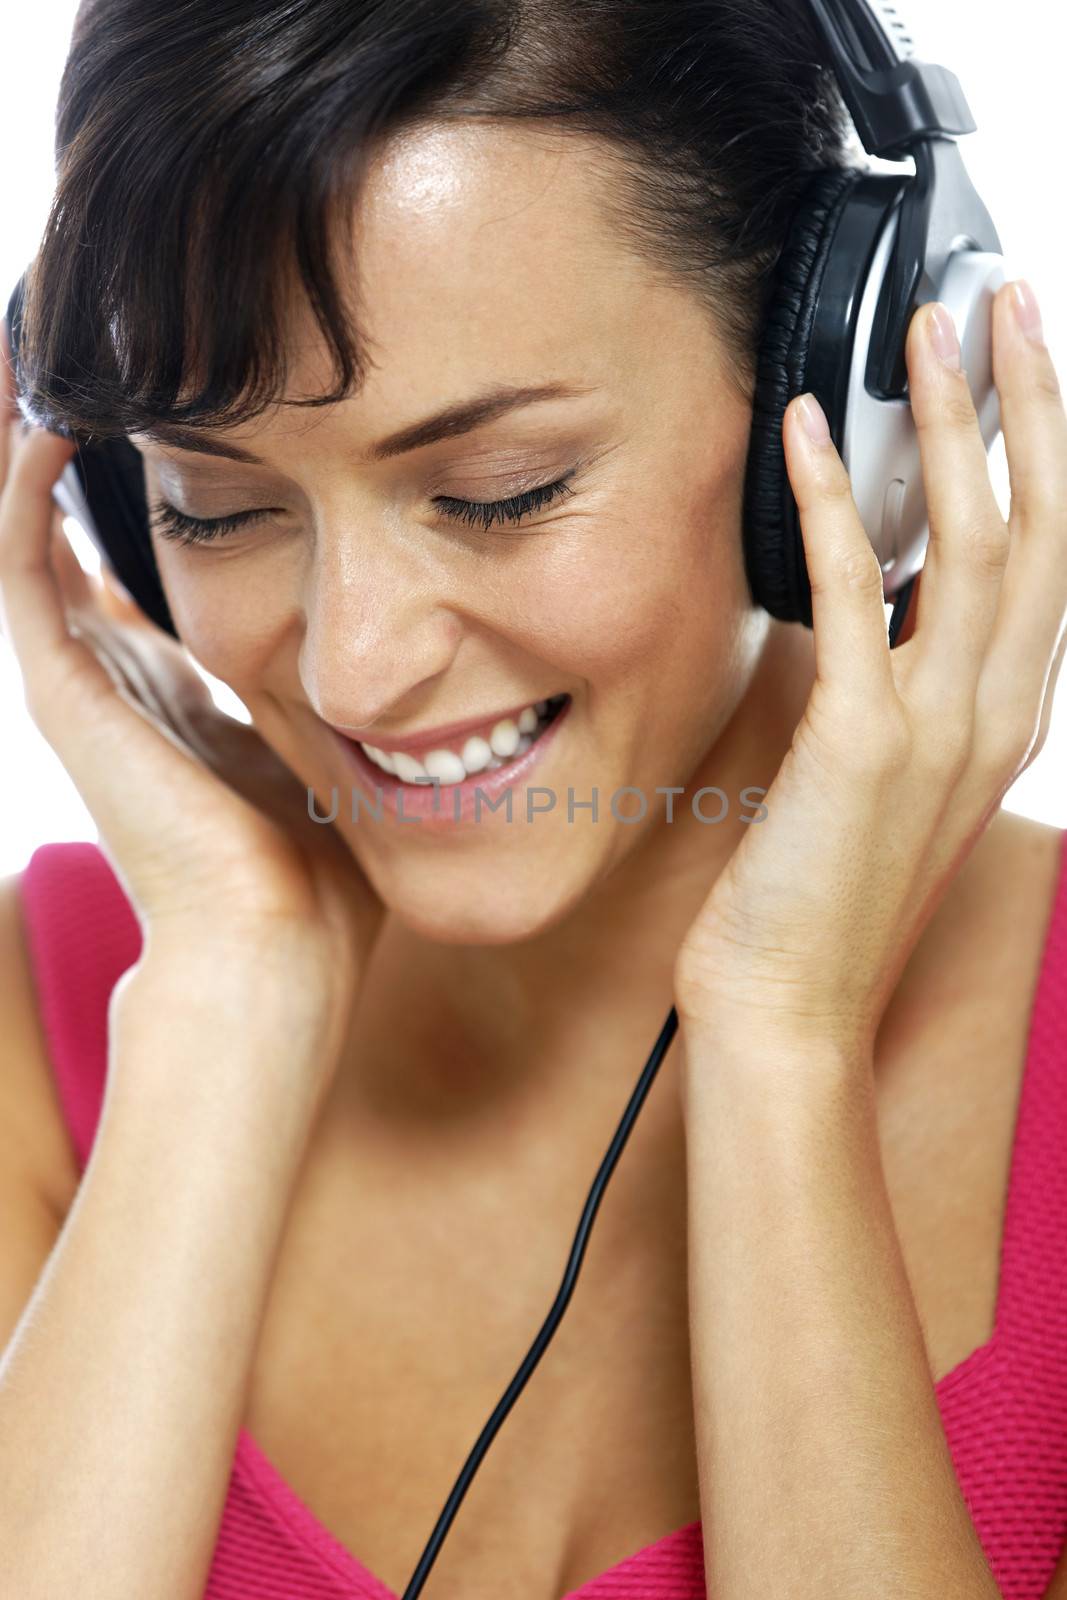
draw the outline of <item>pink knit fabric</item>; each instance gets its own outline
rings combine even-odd
[[[1041,1600],[1067,1536],[1067,852],[1061,842],[1060,874],[1033,1007],[1004,1217],[995,1332],[937,1384],[937,1396],[958,1478],[1004,1600]],[[141,952],[140,926],[104,853],[94,843],[47,843],[34,851],[19,880],[40,1009],[60,1098],[80,1165],[84,1168],[97,1124],[106,1069],[108,1000],[115,982]],[[247,1432],[240,1433],[205,1600],[396,1600],[396,1596],[327,1530],[276,1471]],[[580,1587],[567,1600],[707,1600],[699,1520],[669,1533]]]

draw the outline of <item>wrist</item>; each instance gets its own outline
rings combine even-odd
[[[194,943],[148,943],[139,960],[121,977],[112,992],[108,1014],[110,1075],[142,1084],[157,1081],[166,1086],[181,1079],[222,1092],[231,1084],[243,1095],[252,1087],[260,1098],[313,1097],[332,1074],[348,1011],[328,974],[315,965],[298,961],[294,952],[266,951],[258,961],[246,949],[238,957],[229,945],[201,939]]]
[[[679,1017],[679,1027],[684,1046],[681,1072],[685,1083],[727,1082],[733,1091],[788,1093],[794,1086],[802,1091],[813,1083],[831,1088],[864,1079],[870,1072],[871,1052],[859,1042],[828,1026],[817,1026],[808,1021],[796,1024],[737,1014],[727,1017],[721,1014],[714,1017]]]
[[[301,928],[266,924],[253,927],[217,920],[207,929],[203,923],[149,923],[145,929],[140,956],[121,981],[123,994],[129,993],[128,1006],[172,1003],[180,1011],[186,1007],[219,1017],[239,1012],[251,1027],[269,1027],[284,1019],[295,1020],[317,1014],[342,983],[344,962],[331,957],[321,938]]]

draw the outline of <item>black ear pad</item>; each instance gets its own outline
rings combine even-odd
[[[80,445],[64,476],[74,473],[91,515],[93,526],[90,530],[100,553],[145,614],[168,634],[178,637],[161,584],[150,537],[142,457],[126,439],[118,438]],[[12,354],[17,359],[20,341],[26,276],[21,277],[9,299],[6,318]]]
[[[806,370],[818,292],[840,219],[855,184],[867,174],[861,167],[830,167],[818,169],[797,206],[776,270],[758,353],[751,430],[744,489],[743,544],[746,573],[754,600],[777,618],[812,625],[810,592],[796,507],[786,469],[782,437],[784,413],[790,399],[810,387]]]
[[[149,530],[143,463],[140,453],[125,439],[119,438],[80,447],[74,461],[96,529],[96,542],[112,569],[145,614],[165,632],[178,637],[160,579]]]

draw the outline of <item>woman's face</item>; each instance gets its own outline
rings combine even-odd
[[[240,696],[261,734],[329,812],[336,789],[338,826],[384,902],[410,926],[445,942],[500,943],[527,937],[557,921],[666,824],[662,787],[688,785],[748,687],[769,619],[752,605],[745,582],[739,522],[750,408],[727,383],[724,349],[708,314],[682,286],[657,278],[620,243],[601,207],[610,180],[597,145],[506,125],[470,122],[412,130],[387,144],[369,171],[354,215],[352,305],[372,365],[358,394],[324,410],[279,407],[248,425],[205,435],[207,444],[240,445],[258,464],[149,442],[141,435],[150,491],[190,517],[211,519],[256,509],[270,515],[189,546],[153,531],[154,551],[177,630],[196,658]],[[337,727],[380,749],[414,737],[476,765],[485,754],[472,731],[434,736],[450,724],[486,723],[560,694],[571,697],[563,718],[520,759],[511,787],[511,821],[502,802],[471,818],[470,790],[508,778],[507,764],[468,777],[458,823],[453,783],[441,779],[437,814],[415,821],[435,791],[406,782],[376,820],[374,783],[357,775]],[[572,392],[499,409],[496,417],[380,449],[385,438],[498,389],[554,385]],[[290,397],[319,393],[332,374],[307,315],[294,326]],[[567,487],[515,521],[449,518],[439,501],[498,502],[565,479]],[[616,820],[610,797],[630,785],[648,800],[642,822]],[[526,784],[553,795],[553,808],[527,812]],[[641,809],[637,795],[616,802],[624,818]]]

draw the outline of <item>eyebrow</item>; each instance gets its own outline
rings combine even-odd
[[[460,436],[526,405],[547,400],[578,397],[594,392],[599,387],[557,382],[542,385],[496,386],[468,400],[455,403],[430,416],[389,435],[369,447],[364,459],[374,462],[403,454],[450,437]],[[214,436],[210,431],[174,424],[160,423],[139,432],[141,438],[175,448],[256,465],[267,465],[261,458],[245,448]]]

